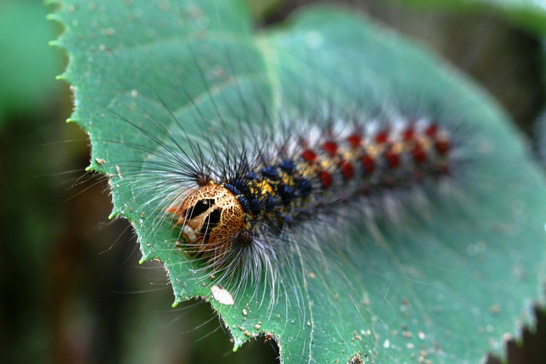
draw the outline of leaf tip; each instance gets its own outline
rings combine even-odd
[[[240,340],[234,337],[234,345],[232,349],[232,352],[236,353],[241,346],[242,346],[243,342]]]
[[[50,13],[46,15],[46,20],[55,21],[59,21],[60,18],[59,17],[56,13]]]

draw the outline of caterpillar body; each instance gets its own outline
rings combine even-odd
[[[182,191],[176,201],[166,211],[176,219],[175,226],[179,228],[191,251],[196,254],[203,254],[211,265],[219,269],[231,262],[235,268],[247,260],[254,261],[243,252],[249,251],[253,254],[262,254],[269,249],[255,249],[252,245],[272,245],[271,240],[281,236],[288,236],[286,232],[298,225],[316,219],[317,215],[336,214],[350,204],[366,204],[366,199],[376,197],[392,189],[402,189],[417,184],[424,179],[437,179],[448,175],[450,150],[449,133],[430,119],[415,120],[401,120],[396,123],[358,125],[352,125],[350,129],[341,122],[337,129],[329,127],[324,131],[315,126],[309,129],[307,135],[292,135],[281,139],[273,137],[273,145],[257,155],[250,154],[238,157],[236,167],[230,166],[228,173],[197,173],[195,181],[196,187]]]

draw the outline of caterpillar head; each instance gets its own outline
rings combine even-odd
[[[182,234],[189,244],[195,244],[198,252],[213,252],[220,248],[224,245],[233,242],[240,232],[246,230],[246,223],[245,214],[241,205],[236,196],[230,191],[221,185],[212,183],[199,187],[187,195],[182,201],[168,208],[167,212],[174,214],[178,219],[175,226],[181,225]]]

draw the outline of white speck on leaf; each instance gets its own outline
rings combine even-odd
[[[234,304],[234,300],[230,292],[229,292],[225,289],[218,286],[214,286],[210,289],[214,297],[219,303],[227,305],[232,305]]]

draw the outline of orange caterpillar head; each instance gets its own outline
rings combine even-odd
[[[221,185],[211,183],[200,187],[187,195],[183,200],[169,207],[166,212],[172,213],[177,219],[175,226],[181,225],[183,235],[187,242],[196,246],[198,252],[211,252],[215,255],[227,248],[239,236],[242,231],[246,231],[246,220],[244,211],[236,196],[230,191]]]

